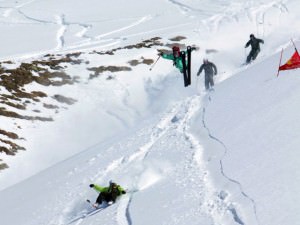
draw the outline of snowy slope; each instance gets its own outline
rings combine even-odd
[[[15,39],[0,37],[4,46],[12,46],[1,53],[2,59],[12,59],[19,63],[39,59],[44,53],[63,54],[75,51],[81,51],[80,59],[89,63],[79,65],[65,64],[65,72],[79,78],[80,82],[62,87],[42,87],[35,84],[26,85],[26,90],[41,90],[53,95],[59,93],[78,100],[74,105],[59,109],[58,113],[42,110],[43,115],[49,115],[55,120],[51,123],[16,121],[23,129],[19,131],[27,150],[14,156],[1,156],[11,167],[0,172],[0,208],[1,224],[55,225],[66,224],[92,209],[85,199],[93,200],[98,196],[88,185],[95,182],[105,186],[111,178],[127,189],[128,193],[111,206],[91,216],[76,220],[71,224],[119,224],[123,225],[184,224],[226,225],[233,224],[299,224],[299,182],[298,123],[299,71],[286,71],[276,77],[281,47],[287,47],[282,60],[287,60],[293,52],[289,38],[299,39],[298,1],[191,1],[187,0],[151,1],[113,1],[104,4],[97,1],[37,1],[1,1],[1,27],[13,36],[23,28],[27,35]],[[200,50],[193,54],[193,77],[191,86],[184,89],[181,75],[171,65],[169,61],[160,60],[152,71],[144,64],[133,67],[131,71],[112,73],[107,72],[92,79],[90,68],[106,65],[128,66],[128,60],[147,58],[155,60],[157,56],[156,49],[165,48],[173,42],[169,39],[178,35],[188,37],[179,44],[200,46]],[[219,71],[214,92],[204,92],[203,77],[194,77],[203,57],[207,57],[216,63]],[[247,67],[239,67],[248,52],[242,49],[250,33],[254,33],[266,41],[257,60]],[[161,37],[160,41],[163,45],[149,48],[117,50],[114,55],[103,55],[94,53],[135,44],[154,37]],[[1,118],[1,123],[8,127],[15,127],[10,118]],[[22,47],[17,49],[14,41]],[[25,44],[30,40],[33,45]],[[41,41],[45,37],[50,41]],[[122,7],[115,7],[123,3]]]

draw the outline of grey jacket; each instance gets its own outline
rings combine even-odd
[[[207,63],[204,63],[201,65],[197,74],[198,77],[203,70],[205,71],[205,75],[216,75],[217,73],[217,68],[214,63],[208,61]]]
[[[252,49],[253,50],[260,50],[260,43],[264,44],[264,41],[262,39],[256,38],[255,37],[251,39],[246,43],[245,48],[247,48],[250,44]]]

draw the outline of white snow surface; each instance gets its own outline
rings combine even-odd
[[[112,179],[128,191],[116,203],[90,216],[79,219],[70,224],[93,225],[97,224],[114,225],[234,225],[300,225],[300,137],[300,70],[285,71],[276,76],[279,63],[280,51],[284,48],[282,64],[293,54],[294,48],[290,41],[291,37],[299,47],[300,6],[298,0],[234,0],[230,1],[188,0],[114,0],[108,1],[80,0],[20,0],[16,1],[0,0],[1,59],[21,62],[38,58],[47,53],[62,53],[82,51],[90,67],[102,65],[124,65],[130,60],[142,57],[157,59],[157,47],[119,51],[114,55],[97,56],[88,54],[94,50],[101,51],[124,46],[154,37],[161,37],[166,43],[173,43],[168,39],[178,35],[188,37],[180,42],[201,47],[192,55],[192,85],[184,89],[182,76],[172,65],[170,61],[160,59],[151,72],[148,65],[137,65],[132,71],[114,73],[114,79],[108,81],[104,75],[88,81],[88,73],[82,65],[69,66],[66,70],[86,81],[61,88],[27,85],[26,90],[46,89],[53,94],[61,93],[76,99],[77,103],[53,115],[54,122],[27,122],[19,121],[27,150],[12,157],[1,155],[10,168],[0,172],[0,225],[64,225],[93,209],[85,199],[95,200],[98,194],[89,187],[90,182],[105,186]],[[203,75],[195,77],[204,56],[214,62],[219,68],[214,92],[204,92]],[[247,66],[241,66],[249,50],[243,48],[251,32],[265,41],[257,60]],[[9,119],[0,117],[1,126],[13,129],[13,124]],[[51,114],[45,109],[43,115]]]

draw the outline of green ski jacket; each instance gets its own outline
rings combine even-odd
[[[175,67],[179,69],[182,74],[183,70],[183,63],[181,57],[174,57],[174,55],[172,53],[170,54],[163,53],[161,54],[162,58],[166,59],[171,60],[174,62]]]
[[[109,191],[109,187],[104,187],[97,185],[94,184],[93,189],[97,191],[98,192],[104,193],[108,193]],[[123,194],[121,193],[126,193],[126,191],[119,185],[117,185],[118,191],[119,191],[119,195]]]

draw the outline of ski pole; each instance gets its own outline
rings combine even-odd
[[[160,59],[161,55],[159,55],[157,59],[151,66],[149,70],[151,71],[154,67],[159,59]]]

